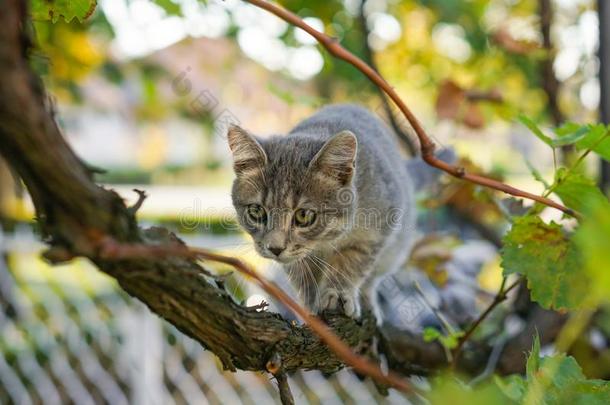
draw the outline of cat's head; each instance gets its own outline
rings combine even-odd
[[[236,176],[233,186],[232,199],[241,225],[253,238],[256,249],[262,256],[286,263],[303,258],[312,251],[322,249],[333,249],[335,241],[347,231],[354,216],[356,197],[353,179],[356,165],[357,141],[353,133],[346,131],[338,133],[325,142],[312,137],[293,135],[262,140],[257,139],[246,131],[233,125],[228,132],[229,145],[233,155],[233,165]]]

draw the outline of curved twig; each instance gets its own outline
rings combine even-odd
[[[434,153],[435,145],[415,116],[396,92],[385,80],[380,74],[362,60],[341,46],[337,39],[329,36],[313,28],[302,20],[299,16],[280,6],[263,0],[245,0],[246,2],[268,11],[287,22],[304,30],[312,36],[332,55],[349,63],[360,71],[387,94],[402,112],[413,128],[420,142],[420,149],[423,160],[432,166],[444,171],[453,176],[518,197],[526,198],[557,209],[571,216],[578,216],[576,212],[548,198],[533,194],[487,177],[467,172],[464,168],[449,164],[437,158]]]
[[[464,345],[472,336],[481,323],[484,321],[499,304],[506,300],[507,294],[517,286],[523,279],[519,278],[505,289],[505,279],[497,294],[491,303],[484,312],[479,315],[479,316],[459,340],[457,347],[453,351],[453,365],[458,360]]]

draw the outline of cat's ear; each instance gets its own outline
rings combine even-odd
[[[253,170],[257,170],[263,167],[267,161],[267,157],[265,152],[259,142],[245,130],[235,125],[231,125],[228,131],[228,143],[233,155],[233,165],[235,173],[239,176]]]
[[[346,130],[338,133],[328,140],[314,157],[310,164],[310,168],[317,171],[323,175],[337,181],[342,186],[347,185],[351,180],[354,172],[357,150],[358,146],[356,136],[350,131]]]

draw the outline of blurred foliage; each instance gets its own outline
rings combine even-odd
[[[426,397],[432,405],[444,405],[450,403],[480,405],[497,404],[501,405],[508,404],[518,404],[519,402],[512,400],[505,394],[498,384],[491,382],[485,382],[472,387],[452,374],[449,374],[436,378],[433,382],[431,393]]]
[[[75,19],[82,21],[89,17],[94,12],[97,5],[97,0],[33,0],[31,3],[31,12],[34,20],[50,20],[53,22],[57,22],[62,17],[67,23]]]
[[[458,346],[459,339],[464,336],[464,332],[460,331],[451,330],[446,334],[433,327],[426,327],[423,332],[423,337],[424,341],[429,342],[438,341],[444,348],[449,350],[454,349]]]
[[[575,241],[584,256],[584,268],[592,282],[589,286],[590,290],[589,292],[597,301],[606,302],[610,296],[610,273],[608,270],[610,267],[610,250],[609,246],[610,236],[610,210],[607,200],[598,200],[587,207],[587,215],[583,220],[581,225],[576,232],[574,236]]]
[[[349,8],[340,0],[323,1],[283,0],[282,5],[304,17],[314,17],[321,20],[327,33],[338,38],[345,47],[362,58],[367,59],[366,39],[379,13],[393,16],[401,26],[401,36],[394,43],[386,43],[373,53],[382,73],[399,91],[428,97],[437,93],[437,103],[451,104],[455,111],[449,114],[442,108],[438,118],[453,120],[473,128],[482,128],[494,119],[511,119],[519,112],[538,118],[546,116],[545,94],[541,87],[540,62],[546,57],[534,35],[531,39],[515,38],[514,30],[508,30],[508,23],[527,21],[526,28],[535,33],[539,28],[536,23],[537,1],[505,2],[485,0],[428,0],[377,2],[368,1],[361,9],[355,1]],[[45,26],[47,31],[60,31],[55,38],[44,32],[38,38],[45,54],[61,65],[63,61],[81,69],[71,74],[59,65],[52,73],[62,80],[68,78],[78,81],[83,72],[82,67],[96,67],[101,61],[91,55],[75,55],[72,45],[84,40],[78,36],[89,36],[88,41],[94,41],[101,31],[113,35],[112,28],[105,19],[103,9],[99,6],[81,30],[67,29],[61,24]],[[325,62],[324,69],[315,79],[319,93],[326,98],[341,96],[359,100],[369,99],[375,89],[356,69],[322,52]],[[32,12],[38,17],[48,16],[47,9],[58,9],[67,21],[83,20],[92,13],[93,0],[81,0],[72,2],[36,0]],[[186,8],[177,0],[151,0],[169,16],[182,16]],[[451,41],[458,41],[464,55],[449,55],[442,45],[444,32],[451,32]],[[289,46],[298,46],[294,27],[289,27],[279,38]],[[455,101],[473,90],[487,94],[495,94],[492,98],[465,98],[463,102]],[[490,23],[489,14],[504,13],[506,24]],[[565,101],[575,97],[564,97],[561,104],[565,111],[577,111],[578,107]],[[233,36],[241,29],[233,24],[227,35]],[[93,46],[102,56],[109,50]],[[115,71],[110,73],[115,80],[122,76]],[[459,91],[449,94],[448,84]],[[52,43],[58,48],[49,53],[48,48]],[[76,36],[74,40],[67,39],[70,34]],[[37,22],[38,31],[43,26]],[[105,65],[104,70],[112,69]]]
[[[480,382],[473,386],[463,381],[450,373],[433,380],[431,393],[427,397],[431,404],[444,404],[448,403],[469,404],[517,404],[532,405],[539,404],[550,405],[573,404],[578,405],[607,404],[610,397],[610,383],[602,380],[587,379],[580,367],[574,358],[563,354],[541,357],[540,352],[540,339],[536,336],[532,350],[528,357],[525,376],[513,375],[506,377],[496,377]]]
[[[574,358],[563,354],[557,354],[552,356],[540,357],[540,340],[536,337],[532,351],[528,357],[525,378],[518,376],[509,377],[503,381],[498,377],[497,381],[507,396],[521,404],[545,404],[549,405],[570,404],[607,404],[610,397],[610,383],[602,380],[588,380]]]

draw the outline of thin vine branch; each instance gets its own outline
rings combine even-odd
[[[453,351],[453,365],[457,361],[465,344],[472,336],[476,330],[480,325],[491,313],[499,304],[506,300],[507,294],[517,286],[522,280],[521,276],[507,288],[505,289],[506,278],[504,279],[500,288],[494,299],[487,308],[476,320],[469,328],[459,340],[457,347]]]
[[[302,20],[299,16],[280,6],[265,0],[243,0],[265,10],[293,25],[304,30],[312,36],[332,55],[351,64],[365,75],[388,95],[401,111],[413,128],[420,142],[420,148],[422,159],[432,166],[444,171],[453,176],[518,197],[529,199],[559,210],[571,216],[579,216],[575,211],[548,198],[533,194],[487,177],[467,172],[464,168],[447,163],[437,158],[434,153],[435,145],[415,116],[388,82],[368,64],[341,46],[337,39],[329,36],[313,28]]]

